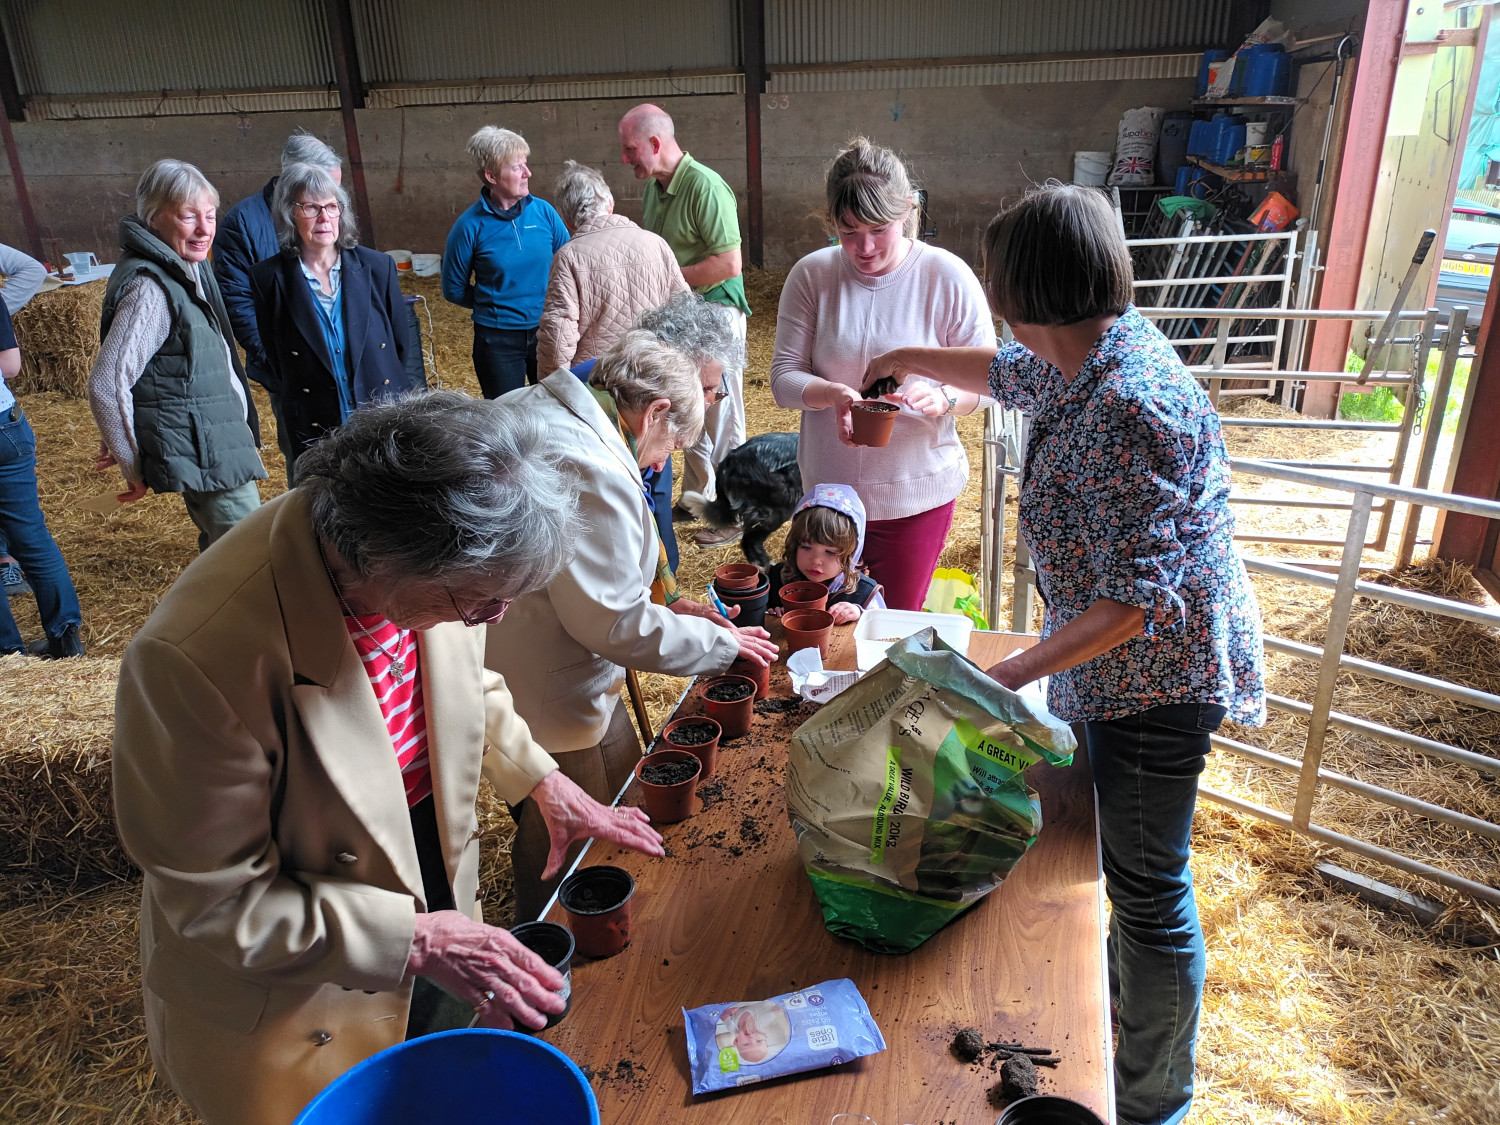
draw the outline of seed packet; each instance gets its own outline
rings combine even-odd
[[[885,1041],[855,984],[845,977],[760,1001],[708,1005],[683,1011],[694,1095],[725,1090],[771,1078],[824,1068],[887,1049]]]

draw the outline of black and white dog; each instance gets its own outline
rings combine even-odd
[[[714,528],[743,527],[742,548],[745,558],[766,572],[772,564],[764,545],[767,538],[789,519],[804,490],[797,461],[798,435],[791,433],[769,433],[755,436],[731,452],[716,468],[717,496],[712,502],[696,492],[683,492],[680,502],[685,509]]]

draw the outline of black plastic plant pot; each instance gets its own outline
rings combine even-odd
[[[1104,1125],[1102,1119],[1082,1104],[1059,1096],[1039,1095],[1020,1099],[1010,1104],[998,1118],[996,1125]]]
[[[716,591],[727,608],[739,606],[739,613],[731,619],[735,627],[763,626],[769,598],[769,581],[767,580],[754,590],[728,592],[721,590]]]
[[[575,946],[574,936],[564,925],[546,921],[533,921],[514,926],[510,932],[525,947],[538,955],[563,976],[565,984],[559,992],[565,1003],[563,1011],[555,1014],[547,1013],[546,1029],[555,1026],[567,1015],[571,1007],[571,960]],[[518,1024],[518,1029],[525,1030]]]
[[[581,868],[564,881],[559,890],[559,902],[568,915],[578,953],[591,958],[609,957],[622,951],[629,942],[631,902],[635,887],[632,876],[621,868],[604,865]]]

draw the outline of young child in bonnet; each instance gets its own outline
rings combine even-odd
[[[768,611],[781,613],[780,588],[793,583],[807,581],[823,583],[829,589],[827,609],[837,625],[857,620],[866,608],[885,608],[880,585],[859,568],[864,543],[866,519],[864,506],[853,487],[831,483],[817,485],[803,496],[795,508],[785,546],[785,562],[773,568]]]

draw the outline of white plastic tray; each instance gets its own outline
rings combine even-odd
[[[861,616],[854,632],[857,668],[862,672],[869,670],[881,661],[891,644],[928,628],[936,628],[940,639],[959,652],[967,656],[974,623],[967,617],[957,614],[938,614],[926,612],[889,609],[870,609]]]

